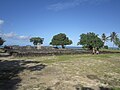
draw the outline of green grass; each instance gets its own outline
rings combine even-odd
[[[90,73],[94,73],[98,76],[102,78],[106,77],[105,83],[106,81],[107,83],[107,79],[113,76],[109,75],[109,73],[119,73],[120,75],[120,54],[101,54],[97,55],[87,54],[81,55],[81,54],[79,55],[66,55],[56,56],[52,56],[36,57],[23,57],[20,59],[24,60],[24,59],[28,60],[32,60],[39,61],[41,63],[48,64],[46,65],[51,65],[55,63],[62,63],[66,65],[62,67],[66,67],[69,68],[65,71],[69,71],[70,68],[72,70],[75,71],[77,70],[73,67],[81,68],[78,70],[82,71],[80,72],[86,74],[89,72]],[[112,78],[114,82],[116,81],[116,77],[114,78]],[[112,83],[111,80],[110,83]],[[81,64],[78,64],[79,63]]]
[[[23,59],[28,60],[36,60],[41,62],[42,63],[47,63],[45,64],[50,63],[63,62],[70,61],[74,61],[80,59],[97,59],[95,60],[102,59],[100,60],[111,59],[116,57],[120,57],[120,54],[101,54],[97,55],[87,54],[81,54],[77,55],[67,55],[53,56],[49,56],[35,57],[18,57],[16,58],[21,59],[25,60]]]

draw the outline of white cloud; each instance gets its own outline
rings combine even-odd
[[[48,8],[50,10],[58,11],[61,10],[71,8],[79,5],[80,1],[79,3],[79,0],[74,0],[70,2],[64,2],[60,3],[60,2],[53,4],[49,5]]]
[[[18,35],[12,32],[9,33],[7,33],[5,34],[4,32],[3,37],[6,38],[14,38]]]
[[[5,21],[0,19],[0,24],[1,26],[4,22]]]
[[[30,36],[18,36],[18,39],[23,40],[29,40],[30,38]]]
[[[29,40],[30,38],[30,36],[25,36],[16,34],[16,33],[11,32],[9,33],[0,33],[0,37],[2,37],[6,39],[10,39],[23,40]]]
[[[47,7],[48,10],[58,11],[70,8],[74,8],[74,7],[78,6],[83,3],[92,2],[97,3],[98,2],[102,2],[111,1],[109,0],[66,0],[66,2],[64,1],[65,2],[60,2],[52,4]]]

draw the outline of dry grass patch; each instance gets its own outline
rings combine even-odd
[[[118,54],[104,54],[96,55],[87,54],[83,55],[69,55],[53,56],[35,57],[30,57],[14,58],[9,58],[10,61],[19,60],[31,61],[35,61],[40,62],[36,64],[31,63],[24,65],[27,67],[38,66],[36,65],[41,64],[46,65],[46,67],[39,71],[40,70],[31,71],[28,69],[26,69],[18,74],[18,75],[21,79],[21,81],[18,85],[18,90],[45,90],[49,89],[54,90],[76,90],[76,88],[79,84],[79,86],[89,87],[97,90],[97,88],[101,86],[106,87],[119,87],[120,85],[120,55]],[[6,58],[2,59],[5,60]]]

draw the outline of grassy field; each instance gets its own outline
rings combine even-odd
[[[0,63],[1,67],[0,68],[1,73],[7,73],[1,75],[0,78],[4,78],[2,82],[1,84],[0,82],[0,87],[4,89],[11,87],[14,89],[21,90],[79,90],[78,88],[84,87],[85,88],[91,88],[95,90],[103,90],[102,87],[106,88],[109,87],[116,88],[113,90],[120,90],[120,54],[106,54],[94,55],[88,54],[85,54],[81,55],[69,55],[53,56],[35,57],[31,57],[13,58],[15,57],[0,58],[1,62]],[[9,81],[7,84],[6,81]],[[9,84],[12,83],[14,84]]]

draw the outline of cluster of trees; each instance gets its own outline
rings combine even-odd
[[[70,39],[65,35],[67,34],[61,33],[59,34],[58,34],[54,36],[53,37],[50,43],[50,45],[56,46],[56,47],[61,45],[62,48],[65,48],[65,45],[69,45],[72,44],[72,40],[68,40]],[[39,42],[39,45],[44,43],[43,42],[44,39],[39,37],[32,37],[30,40],[31,43],[32,41],[34,45],[37,45]]]
[[[115,44],[117,46],[120,48],[120,39],[117,33],[116,32],[112,32],[109,36],[106,36],[105,33],[103,33],[101,38],[105,45],[105,42],[110,40],[113,44],[113,48]],[[104,46],[103,45],[103,47],[104,47]]]
[[[104,49],[105,45],[105,42],[109,40],[112,42],[113,42],[113,48],[115,44],[117,46],[120,48],[120,40],[117,34],[118,33],[113,32],[108,36],[104,35],[106,34],[104,32],[101,37],[97,36],[99,35],[92,32],[88,32],[90,33],[86,33],[86,34],[84,33],[80,35],[80,39],[79,40],[78,45],[82,45],[84,48],[88,48],[90,49],[95,48],[99,48],[103,47]],[[53,36],[52,41],[51,39],[50,45],[57,46],[55,47],[60,46],[63,48],[65,48],[65,45],[70,45],[72,44],[72,40],[69,39],[66,35],[67,34],[61,33],[58,34]],[[39,45],[43,44],[44,38],[36,37],[32,37],[31,39],[30,37],[30,42],[33,42],[34,45],[38,45],[39,43]],[[0,36],[0,45],[4,45],[2,44],[6,41],[4,40],[3,40]]]
[[[103,47],[104,43],[103,42],[98,36],[99,35],[94,34],[96,33],[90,32],[86,34],[81,34],[80,37],[80,41],[79,39],[78,45],[82,45],[85,49],[86,48],[92,49],[94,47],[95,48],[99,48]]]
[[[106,36],[104,32],[101,37],[101,38],[98,36],[99,35],[92,32],[88,32],[90,33],[84,34],[84,33],[80,35],[80,39],[79,40],[78,45],[82,45],[85,49],[86,48],[92,49],[93,47],[98,48],[104,47],[103,48],[105,47],[105,42],[109,40],[112,42],[113,42],[113,48],[115,44],[117,46],[120,48],[120,39],[118,37],[117,33],[113,32],[108,36]],[[50,45],[56,46],[56,47],[61,45],[62,48],[65,48],[65,45],[71,45],[72,44],[72,40],[69,39],[66,35],[67,34],[61,33],[60,34],[54,35],[50,43]],[[38,45],[36,44],[38,43],[42,44],[44,39],[42,38],[34,37],[30,39],[31,43],[32,41],[34,45]]]
[[[83,47],[91,49],[94,47],[95,48],[101,48],[101,47],[105,48],[106,46],[105,47],[105,42],[109,41],[110,40],[113,44],[113,48],[115,44],[117,46],[120,48],[120,40],[117,34],[118,33],[113,32],[108,36],[106,36],[104,32],[101,37],[101,38],[98,36],[99,35],[92,32],[90,32],[86,34],[81,34],[80,37],[80,42],[79,40],[78,45],[83,45]]]

